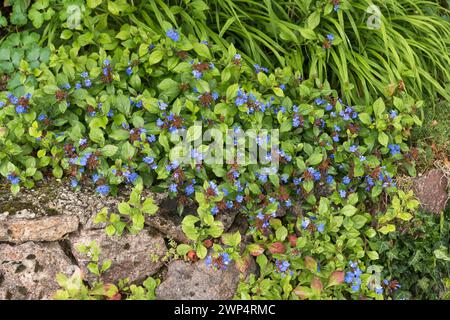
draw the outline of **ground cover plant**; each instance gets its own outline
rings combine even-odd
[[[15,194],[48,176],[67,180],[75,191],[92,184],[99,195],[116,195],[125,184],[133,188],[129,201],[118,205],[119,214],[101,210],[94,221],[105,223],[108,236],[120,237],[124,232],[135,234],[142,230],[146,215],[159,214],[153,199],[140,200],[143,188],[165,193],[177,200],[184,233],[190,241],[177,244],[173,254],[182,259],[194,261],[201,259],[213,269],[225,269],[234,265],[244,273],[249,267],[251,259],[256,259],[257,272],[239,283],[235,299],[384,299],[444,298],[448,287],[448,211],[438,218],[419,212],[419,203],[412,192],[397,187],[396,175],[417,175],[416,163],[424,153],[418,153],[416,139],[430,134],[422,126],[423,117],[437,100],[439,113],[448,108],[448,23],[444,6],[424,1],[421,7],[410,1],[380,1],[385,27],[377,32],[368,30],[363,16],[357,14],[370,4],[350,1],[267,1],[260,4],[249,1],[185,1],[178,5],[168,2],[86,1],[47,1],[9,1],[10,17],[0,20],[5,29],[0,45],[0,173],[6,186]],[[250,151],[252,141],[264,150],[265,163],[202,163],[208,155],[218,155],[214,145],[206,139],[189,151],[189,162],[181,162],[175,155],[179,143],[172,135],[185,131],[185,140],[192,143],[203,136],[193,127],[200,122],[203,132],[212,129],[226,137],[232,133],[249,132],[250,140],[231,139],[231,145],[245,145],[244,151]],[[77,273],[71,278],[58,276],[60,287],[55,299],[153,299],[159,281],[149,277],[142,286],[98,283],[88,288]],[[239,232],[227,233],[217,216],[236,209],[247,218],[249,227],[245,235]],[[94,244],[79,249],[93,258],[89,271],[97,275],[109,269],[109,261],[101,261],[99,249]],[[197,214],[183,214],[183,207],[195,205]],[[280,143],[277,151],[264,147],[266,141],[275,144],[277,138]],[[233,148],[230,154],[234,159],[239,151]],[[436,35],[425,39],[416,35]],[[270,132],[276,128],[279,138]]]

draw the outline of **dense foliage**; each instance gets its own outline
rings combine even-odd
[[[430,97],[449,97],[444,87],[448,79],[448,22],[431,11],[446,11],[433,3],[425,2],[430,14],[406,0],[403,6],[386,0],[382,9],[394,13],[379,31],[366,31],[362,14],[368,5],[349,1],[293,1],[288,7],[281,1],[252,2],[228,1],[184,1],[182,8],[160,1],[129,4],[125,1],[88,1],[80,8],[80,25],[73,28],[68,5],[82,5],[81,1],[36,1],[22,18],[17,16],[28,7],[27,1],[13,1],[15,13],[9,18],[11,24],[26,25],[28,17],[40,34],[27,31],[8,34],[0,44],[0,70],[3,80],[0,95],[0,172],[14,194],[49,175],[67,179],[75,190],[92,183],[100,195],[115,195],[124,183],[134,187],[129,201],[118,206],[119,214],[101,211],[95,221],[108,223],[107,233],[112,236],[138,232],[144,227],[144,216],[158,211],[152,199],[140,200],[142,188],[167,192],[178,201],[181,215],[185,205],[198,205],[197,215],[184,215],[183,230],[191,242],[177,245],[177,254],[191,260],[202,259],[213,268],[227,268],[233,261],[242,272],[248,268],[251,257],[255,257],[260,270],[240,284],[235,297],[245,299],[316,299],[405,298],[424,297],[439,277],[448,277],[448,244],[434,228],[437,222],[416,213],[419,203],[412,193],[397,189],[394,177],[400,172],[415,175],[416,153],[409,149],[411,128],[421,125],[422,86]],[[280,150],[273,156],[279,157],[279,168],[258,164],[195,164],[212,149],[205,141],[193,150],[190,165],[177,162],[172,151],[176,145],[170,134],[186,129],[188,142],[199,137],[192,127],[199,120],[204,130],[214,128],[222,132],[254,129],[251,141],[272,140],[262,132],[279,129]],[[131,298],[153,298],[157,281],[149,278],[142,287],[98,283],[92,288],[85,287],[77,275],[70,279],[61,276],[58,280],[64,289],[57,298],[83,298],[114,297],[120,292]],[[250,243],[243,243],[241,233],[226,233],[217,216],[231,210],[238,210],[248,217]],[[98,251],[94,244],[81,250],[95,250],[91,272],[98,274],[108,269],[108,263],[99,264]],[[440,266],[433,273],[426,270],[431,260]],[[415,241],[417,231],[427,235],[423,243]],[[419,41],[417,34],[441,34]],[[413,280],[418,271],[424,275],[416,285]],[[417,29],[404,28],[412,23]],[[417,263],[404,265],[411,259]]]

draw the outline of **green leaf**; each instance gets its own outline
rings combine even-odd
[[[207,249],[203,244],[199,244],[196,251],[197,255],[200,259],[204,259],[206,257],[207,253]]]
[[[383,234],[387,234],[396,230],[396,229],[395,225],[391,224],[388,224],[378,229],[378,231],[382,233]]]
[[[368,257],[372,260],[378,260],[379,258],[379,256],[377,252],[375,251],[367,251],[366,253]]]
[[[286,227],[282,226],[276,230],[276,238],[281,241],[284,241],[286,238],[288,234]]]
[[[386,134],[382,131],[381,130],[378,134],[378,139],[379,143],[385,147],[387,147],[389,140],[389,138],[387,134]]]
[[[113,145],[105,145],[101,150],[102,155],[106,157],[111,157],[117,153],[118,147]]]
[[[309,30],[313,30],[319,25],[321,16],[319,10],[317,10],[314,12],[308,17],[307,22],[307,27]]]
[[[157,63],[161,61],[164,56],[164,52],[160,50],[153,50],[149,57],[149,64],[152,65]]]
[[[63,174],[63,171],[61,167],[57,165],[57,166],[54,167],[52,171],[54,177],[58,178],[58,179],[62,178]]]
[[[363,124],[368,125],[372,124],[372,121],[370,115],[367,113],[360,113],[359,116],[360,119]]]
[[[321,163],[323,156],[321,153],[313,153],[307,160],[307,162],[308,164],[313,166],[318,164]]]
[[[176,249],[177,253],[181,256],[186,256],[187,253],[192,250],[192,247],[190,245],[184,244],[179,244]]]
[[[87,0],[87,6],[90,8],[95,8],[102,3],[102,0]]]
[[[129,204],[125,202],[121,202],[118,206],[118,209],[120,213],[126,215],[130,215],[131,213],[131,208]]]
[[[378,118],[381,117],[385,110],[385,106],[384,102],[382,98],[380,98],[376,100],[373,105],[373,109],[375,114]]]
[[[235,247],[240,244],[241,240],[241,235],[239,231],[234,232],[236,233],[226,233],[222,234],[222,242],[226,245],[233,247]]]
[[[207,46],[207,45],[200,43],[195,43],[193,44],[194,50],[199,56],[209,59],[212,59],[209,49]]]
[[[155,204],[153,199],[151,198],[147,198],[144,202],[142,206],[142,211],[147,214],[151,215],[155,214],[158,210],[159,209],[157,205]]]
[[[346,216],[352,216],[357,212],[357,208],[356,208],[352,205],[346,205],[339,211]]]

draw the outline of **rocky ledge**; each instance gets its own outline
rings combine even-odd
[[[69,276],[76,271],[81,271],[86,282],[92,283],[98,279],[86,270],[90,259],[76,249],[80,245],[88,245],[94,240],[101,249],[101,258],[111,260],[111,268],[103,274],[101,280],[107,283],[116,283],[121,279],[128,278],[131,283],[140,283],[150,275],[165,275],[157,294],[158,299],[196,299],[206,297],[217,299],[228,299],[232,297],[239,282],[240,273],[234,265],[225,272],[207,271],[203,262],[191,263],[178,260],[167,262],[168,249],[166,244],[168,240],[174,240],[179,243],[189,243],[181,228],[182,217],[178,216],[176,201],[168,198],[164,193],[154,194],[148,191],[143,192],[142,197],[152,196],[160,208],[156,215],[147,217],[144,230],[136,235],[127,234],[111,237],[106,235],[103,224],[94,224],[93,218],[104,206],[117,213],[117,205],[122,201],[128,200],[130,189],[122,189],[117,197],[102,197],[87,189],[83,191],[74,191],[65,183],[54,180],[40,182],[36,187],[30,190],[23,190],[19,195],[13,196],[6,187],[0,185],[0,299],[50,299],[59,288],[55,278],[59,272]],[[230,212],[218,217],[224,224],[227,229],[231,227],[237,212]],[[209,289],[191,290],[192,286],[196,287],[208,283],[215,283],[214,293]],[[187,208],[185,214],[193,213],[196,208]],[[190,281],[180,283],[180,279],[188,276]]]

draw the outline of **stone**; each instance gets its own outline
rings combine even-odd
[[[164,300],[225,300],[230,299],[235,295],[240,279],[240,273],[234,263],[230,264],[226,270],[215,270],[210,266],[206,265],[205,260],[200,260],[195,263],[191,263],[179,260],[174,260],[169,264],[167,274],[165,280],[157,287],[156,292],[157,299]],[[254,260],[252,260],[252,266],[247,269],[245,274],[241,274],[245,277],[256,268],[254,265]]]
[[[414,179],[412,187],[416,197],[418,198],[422,205],[423,209],[429,212],[437,214],[445,210],[448,198],[447,187],[448,183],[447,179],[441,170],[433,169],[421,176]]]
[[[117,283],[118,279],[128,278],[133,283],[139,282],[158,272],[163,265],[162,258],[167,254],[167,248],[163,236],[157,231],[145,229],[135,235],[125,233],[119,237],[111,237],[107,235],[104,230],[82,230],[80,233],[71,235],[69,238],[71,250],[78,264],[85,275],[85,280],[92,282],[98,278],[87,270],[87,265],[90,261],[89,257],[79,252],[76,248],[81,244],[88,245],[94,240],[101,250],[100,261],[111,260],[111,268],[101,275],[101,279],[107,283]]]
[[[147,215],[145,220],[146,224],[158,230],[162,233],[168,237],[173,239],[179,242],[185,243],[189,243],[190,241],[185,235],[181,227],[182,221],[184,215],[191,214],[195,213],[191,207],[186,207],[181,217],[177,212],[177,199],[172,199],[166,198],[157,205],[159,205],[159,209],[157,213],[151,216]]]
[[[236,217],[239,212],[238,210],[230,209],[226,209],[228,210],[219,211],[219,212],[215,218],[215,220],[220,221],[223,223],[224,227],[224,231],[225,231],[229,230],[233,223]]]
[[[79,221],[76,216],[46,216],[34,219],[18,218],[15,215],[13,218],[0,221],[0,241],[15,243],[21,243],[29,241],[57,241],[67,234],[75,231],[78,229]]]
[[[60,272],[70,276],[77,268],[66,255],[58,243],[39,243],[27,242],[22,244],[13,246],[9,244],[0,244],[0,300],[10,299],[19,300],[51,299],[53,295],[59,287],[55,279],[56,275]]]

